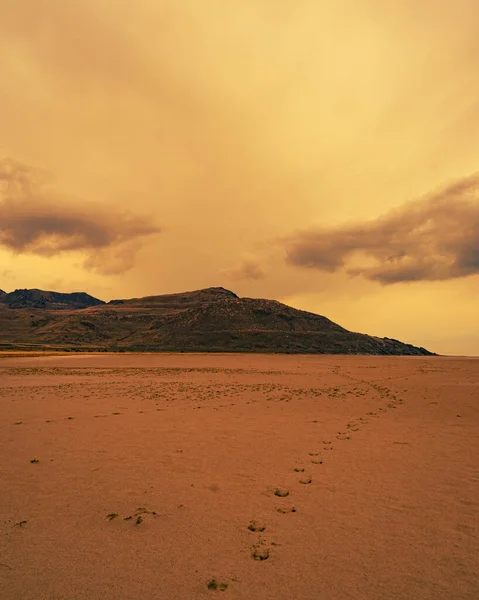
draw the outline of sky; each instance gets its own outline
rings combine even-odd
[[[85,292],[107,300],[223,286],[242,296],[270,298],[323,315],[351,330],[400,339],[444,354],[479,355],[479,76],[478,0],[199,0],[0,0],[0,288],[8,292],[20,287]]]

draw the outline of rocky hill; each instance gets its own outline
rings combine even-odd
[[[295,309],[273,300],[242,298],[223,288],[209,288],[202,290],[182,293],[112,301],[105,303],[84,293],[66,294],[36,290],[18,290],[0,297],[0,348],[138,351],[308,353],[411,355],[430,355],[427,350],[387,338],[379,338],[348,331],[323,316]]]
[[[82,309],[103,304],[105,303],[83,292],[71,293],[62,293],[32,289],[18,289],[10,293],[5,293],[0,290],[0,302],[6,304],[9,308],[18,309],[33,308],[53,310],[61,310]]]

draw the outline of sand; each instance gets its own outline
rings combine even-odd
[[[208,598],[297,600],[346,599],[479,599],[479,359],[318,356],[211,355],[97,355],[0,357],[0,598],[7,600],[187,600]]]

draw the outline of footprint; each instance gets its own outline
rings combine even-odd
[[[270,553],[269,549],[265,548],[262,548],[253,546],[252,558],[258,561],[262,561],[266,560],[270,557]]]
[[[124,518],[123,520],[128,521],[135,519],[135,525],[140,525],[144,520],[144,516],[151,515],[154,519],[160,515],[154,511],[150,511],[142,507],[137,509],[135,513]],[[106,516],[110,518],[110,515]],[[114,518],[116,517],[111,517]]]
[[[228,584],[220,582],[217,582],[215,578],[213,578],[207,582],[207,587],[209,590],[220,591],[224,591],[228,588]]]
[[[358,427],[359,423],[357,423],[354,421],[351,423],[349,423],[345,426],[351,431],[358,431]]]
[[[155,517],[159,515],[154,511],[150,511],[145,508],[141,507],[140,509],[139,507],[135,513],[135,516],[140,515],[151,515]]]
[[[321,460],[311,460],[311,463],[313,464],[320,465],[318,464],[323,464],[323,461]]]
[[[18,522],[13,525],[13,527],[22,527],[28,523],[28,521],[27,520],[23,520],[19,522]]]
[[[305,477],[307,478],[300,479],[299,482],[301,484],[308,484],[312,483],[312,478],[310,477]]]
[[[283,490],[276,488],[274,492],[274,495],[280,497],[286,497],[288,496],[290,492],[286,490]]]
[[[295,472],[303,472],[306,470],[303,468],[298,468],[296,467],[292,470]]]
[[[293,513],[297,512],[296,508],[294,506],[290,508],[287,508],[279,507],[276,509],[278,513],[283,514]]]
[[[254,521],[251,521],[249,525],[248,526],[248,530],[252,531],[253,532],[263,532],[266,528],[265,526],[259,525]]]

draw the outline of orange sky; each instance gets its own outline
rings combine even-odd
[[[82,0],[0,0],[0,288],[7,291],[24,286],[63,291],[83,290],[105,299],[163,293],[221,285],[242,295],[272,298],[325,315],[351,330],[401,339],[442,353],[479,354],[479,320],[476,316],[479,290],[479,6],[476,0],[339,0],[335,2],[268,0]]]

